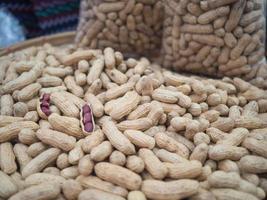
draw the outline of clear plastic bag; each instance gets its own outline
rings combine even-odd
[[[264,0],[179,0],[166,0],[164,5],[165,13],[165,21],[170,22],[164,24],[163,45],[162,44],[163,65],[178,71],[192,72],[220,77],[225,76],[237,76],[249,80],[257,77],[259,69],[265,66],[265,21]]]
[[[23,30],[23,29],[16,18],[5,9],[0,8],[0,47],[2,48],[21,41],[25,40],[25,36]]]
[[[92,48],[97,48],[112,47],[125,53],[129,53],[133,55],[144,55],[147,53],[152,54],[152,52],[160,52],[159,49],[161,45],[162,32],[163,8],[160,0],[120,0],[116,1],[110,0],[82,0],[80,8],[80,19],[77,31],[76,42],[79,46],[88,46]]]
[[[109,46],[126,53],[144,55],[155,61],[155,55],[159,53],[157,61],[160,60],[162,66],[178,71],[209,75],[215,77],[219,77],[228,76],[233,77],[237,76],[247,80],[253,80],[254,83],[261,82],[267,77],[267,70],[265,58],[265,11],[264,0],[121,0],[117,1],[111,0],[81,0],[80,21],[76,37],[76,43],[80,46],[88,46],[92,48],[103,48]]]

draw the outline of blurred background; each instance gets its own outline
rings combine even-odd
[[[0,48],[2,48],[21,41],[28,39],[45,35],[57,33],[66,31],[70,31],[75,30],[78,23],[79,8],[80,0],[0,0]]]
[[[27,39],[44,35],[52,34],[60,32],[75,30],[78,22],[79,6],[80,0],[0,0],[0,47],[4,47],[15,43]]]

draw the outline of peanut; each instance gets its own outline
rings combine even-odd
[[[83,187],[87,188],[91,188],[101,190],[105,192],[112,193],[110,194],[118,195],[123,197],[127,196],[128,192],[125,188],[118,186],[115,185],[109,182],[107,182],[95,176],[81,176],[77,178],[77,179]]]
[[[263,31],[255,31],[256,36],[249,35],[239,23],[244,15],[255,23],[257,16],[247,16],[247,2],[244,8],[236,6],[244,2],[240,0],[212,8],[208,4],[212,1],[185,0],[174,2],[166,1],[166,5],[159,1],[143,0],[124,1],[125,7],[112,13],[101,13],[99,7],[90,2],[86,10],[93,4],[91,12],[85,13],[89,19],[95,12],[102,29],[100,34],[89,32],[88,42],[94,41],[91,47],[101,45],[106,41],[109,45],[116,41],[126,41],[122,46],[126,52],[128,42],[139,45],[138,49],[143,50],[142,44],[151,45],[155,42],[145,43],[145,40],[156,40],[152,34],[148,38],[146,34],[151,29],[161,32],[158,15],[154,10],[160,11],[159,7],[168,5],[163,33],[168,39],[161,44],[179,53],[180,57],[187,61],[186,68],[196,69],[203,64],[209,73],[216,72],[215,66],[222,72],[236,75],[239,69],[246,70],[253,69],[243,76],[248,80],[256,74],[263,76],[247,82],[239,78],[227,77],[215,80],[210,78],[178,74],[164,69],[145,58],[125,60],[116,47],[108,48],[104,54],[101,50],[75,49],[70,45],[54,47],[49,44],[12,53],[3,59],[9,60],[1,88],[1,110],[5,110],[0,117],[0,164],[3,180],[0,184],[0,199],[12,198],[17,199],[127,199],[185,199],[265,199],[265,189],[264,175],[266,171],[266,115],[265,110],[266,91],[251,84],[264,85],[265,70],[261,68],[249,66],[256,49],[262,49],[261,44],[257,39],[262,40]],[[186,32],[177,33],[179,26],[189,25],[196,26],[200,24],[196,19],[212,28],[213,32],[208,34],[217,37],[224,41],[222,46],[207,45],[202,42],[192,41],[197,34]],[[230,42],[226,44],[224,33],[233,17],[235,8],[243,10],[237,26],[225,34],[236,39],[236,44]],[[230,54],[246,33],[252,39],[237,59],[232,59]],[[202,18],[215,10],[222,12],[224,16],[219,21],[213,16],[207,19]],[[171,58],[171,51],[167,50],[166,60],[174,65],[184,64]],[[253,11],[262,8],[260,0],[253,0]],[[36,73],[33,81],[28,82],[23,79],[29,73]],[[22,86],[9,86],[16,79],[22,81]],[[200,55],[201,61],[193,56],[203,50]],[[77,82],[79,74],[83,74],[82,81]],[[169,17],[173,12],[177,13],[175,19]],[[77,86],[84,92],[79,94],[79,89],[72,89]],[[113,29],[111,34],[107,37],[109,29]],[[121,34],[125,38],[119,38],[116,34]],[[145,24],[150,24],[149,29],[145,28]],[[219,57],[222,64],[217,64]],[[105,20],[110,20],[106,26]],[[12,109],[4,107],[11,105]],[[94,24],[94,20],[87,26]]]
[[[133,172],[125,168],[115,165],[103,162],[102,163],[98,163],[95,167],[95,173],[101,178],[107,181],[118,185],[122,187],[126,187],[128,189],[132,190],[139,189],[141,185],[141,177]]]
[[[82,188],[80,184],[79,183],[79,182],[72,180],[68,180],[64,182],[62,186],[63,193],[65,197],[69,200],[72,200],[77,199],[77,198],[82,190]]]
[[[135,149],[134,145],[130,142],[128,138],[121,133],[117,128],[113,122],[109,120],[105,120],[104,124],[103,125],[103,131],[106,136],[114,147],[123,153],[127,155],[135,153]]]
[[[11,177],[4,173],[5,172],[0,171],[0,177],[1,175],[0,184],[0,197],[4,199],[7,198],[8,198],[12,195],[16,193],[18,190],[17,186],[14,184],[11,178]]]
[[[166,182],[155,180],[145,180],[143,183],[141,191],[149,198],[151,198],[159,200],[176,199],[180,199],[185,198],[194,194],[197,193],[199,186],[198,182],[191,180],[185,179],[181,179],[181,180]],[[155,190],[155,187],[159,188],[157,189],[159,190]],[[180,189],[183,188],[183,190]]]
[[[106,192],[100,190],[94,189],[87,189],[89,190],[85,190],[81,192],[79,196],[79,200],[87,200],[92,199],[99,200],[103,199],[110,200],[123,200],[125,199],[117,195]]]
[[[23,169],[21,173],[24,178],[28,176],[37,172],[39,172],[49,164],[54,161],[55,161],[57,157],[60,153],[60,150],[55,148],[51,148],[43,152],[37,156],[29,162],[27,164]]]
[[[7,174],[11,174],[17,170],[17,166],[15,161],[15,157],[13,149],[12,144],[8,142],[4,143],[3,142],[0,146],[0,157],[1,157],[0,161],[0,165],[3,172]]]
[[[166,176],[168,172],[167,168],[156,156],[152,151],[148,149],[143,148],[139,150],[139,155],[143,160],[145,164],[145,168],[153,177],[158,179],[162,179]]]
[[[74,147],[76,140],[74,137],[70,136],[67,135],[61,132],[47,129],[39,129],[36,134],[37,136],[43,143],[48,144],[57,148],[60,148],[65,151],[69,151],[74,148]]]
[[[60,192],[60,187],[57,185],[56,185],[49,183],[44,183],[34,186],[32,186],[21,191],[17,193],[10,197],[10,199],[15,200],[26,200],[29,198],[35,200],[42,198],[40,199],[50,199],[54,198],[58,196]]]

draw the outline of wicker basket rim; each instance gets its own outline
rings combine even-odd
[[[27,40],[10,46],[5,48],[0,48],[0,57],[19,50],[24,49],[31,46],[39,46],[43,44],[48,42],[54,45],[58,45],[72,43],[74,39],[75,33],[75,31],[71,31],[69,32],[65,32],[51,35],[39,37],[32,39]]]

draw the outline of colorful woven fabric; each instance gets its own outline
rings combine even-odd
[[[3,7],[9,10],[19,21],[23,25],[25,29],[25,33],[27,38],[29,38],[66,31],[75,30],[78,22],[79,4],[79,0],[0,0],[0,7]]]
[[[32,0],[35,14],[38,20],[39,26],[42,31],[43,34],[50,34],[64,31],[73,30],[76,28],[78,21],[79,4],[79,0]]]

